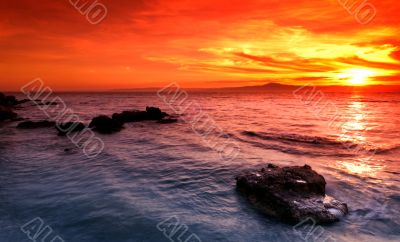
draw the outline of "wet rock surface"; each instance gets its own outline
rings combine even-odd
[[[89,125],[89,127],[98,132],[104,134],[109,134],[120,131],[123,127],[123,124],[120,122],[107,116],[103,115],[99,116],[94,118],[93,119]]]
[[[51,121],[47,121],[43,120],[45,121],[36,121],[38,122],[28,121],[22,122],[17,125],[17,128],[22,129],[28,129],[45,128],[54,127],[56,123]]]
[[[326,195],[325,190],[326,182],[324,177],[315,172],[310,166],[279,167],[269,163],[267,167],[255,172],[247,172],[236,177],[237,185],[238,190],[247,196],[251,203],[268,215],[278,218],[289,223],[297,223],[310,218],[319,224],[335,222],[348,213],[348,208],[346,204]]]

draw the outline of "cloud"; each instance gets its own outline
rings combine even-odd
[[[395,75],[394,70],[398,68],[400,60],[398,34],[400,2],[392,0],[370,1],[376,8],[379,14],[367,25],[360,25],[353,16],[336,0],[248,0],[222,0],[218,1],[198,0],[143,0],[127,1],[97,0],[107,6],[108,17],[98,25],[92,25],[66,0],[57,1],[45,0],[39,2],[32,0],[5,0],[0,2],[0,58],[3,65],[0,69],[0,78],[10,80],[6,83],[1,82],[2,87],[15,90],[26,81],[39,76],[45,78],[56,89],[99,89],[113,87],[140,87],[171,80],[182,81],[185,86],[203,86],[205,81],[217,86],[218,80],[239,81],[244,85],[262,80],[281,80],[298,82],[320,78],[321,83],[330,84],[339,71],[350,67],[379,69],[379,76]],[[132,67],[129,72],[123,67]],[[228,83],[219,82],[222,86]]]

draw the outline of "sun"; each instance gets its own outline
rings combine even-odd
[[[339,80],[343,80],[346,85],[359,86],[368,84],[369,78],[375,74],[372,70],[366,69],[348,69],[341,72],[338,76]]]

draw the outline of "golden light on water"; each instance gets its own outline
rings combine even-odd
[[[340,140],[344,142],[350,142],[356,144],[363,144],[367,143],[365,135],[366,121],[368,113],[367,113],[365,105],[361,102],[357,101],[358,95],[351,97],[356,100],[349,103],[346,109],[346,120],[341,127],[341,131]]]
[[[356,163],[347,162],[342,164],[345,169],[349,172],[354,174],[358,174],[371,173],[375,171],[373,167],[367,164],[357,163]]]
[[[364,177],[378,177],[380,173],[385,167],[381,162],[374,162],[368,158],[361,158],[356,160],[350,161],[341,161],[336,164],[336,167],[348,173]]]

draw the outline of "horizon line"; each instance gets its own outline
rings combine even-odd
[[[277,82],[270,82],[260,85],[248,86],[250,85],[244,86],[238,86],[216,87],[181,87],[182,89],[189,90],[218,90],[229,89],[252,88],[257,88],[268,87],[268,85],[275,85],[285,87],[308,87],[329,88],[351,88],[358,89],[378,87],[390,88],[391,87],[400,88],[400,84],[395,85],[387,84],[382,84],[360,85],[339,85],[341,84],[333,85],[321,85],[309,83],[301,85],[286,84]],[[71,89],[59,90],[53,91],[58,93],[69,92],[74,92],[78,93],[87,92],[125,92],[136,91],[155,90],[164,88],[170,84],[158,87],[135,87],[129,88],[107,89]],[[0,92],[7,93],[17,93],[22,92],[19,90],[6,90],[4,91],[0,90]]]

